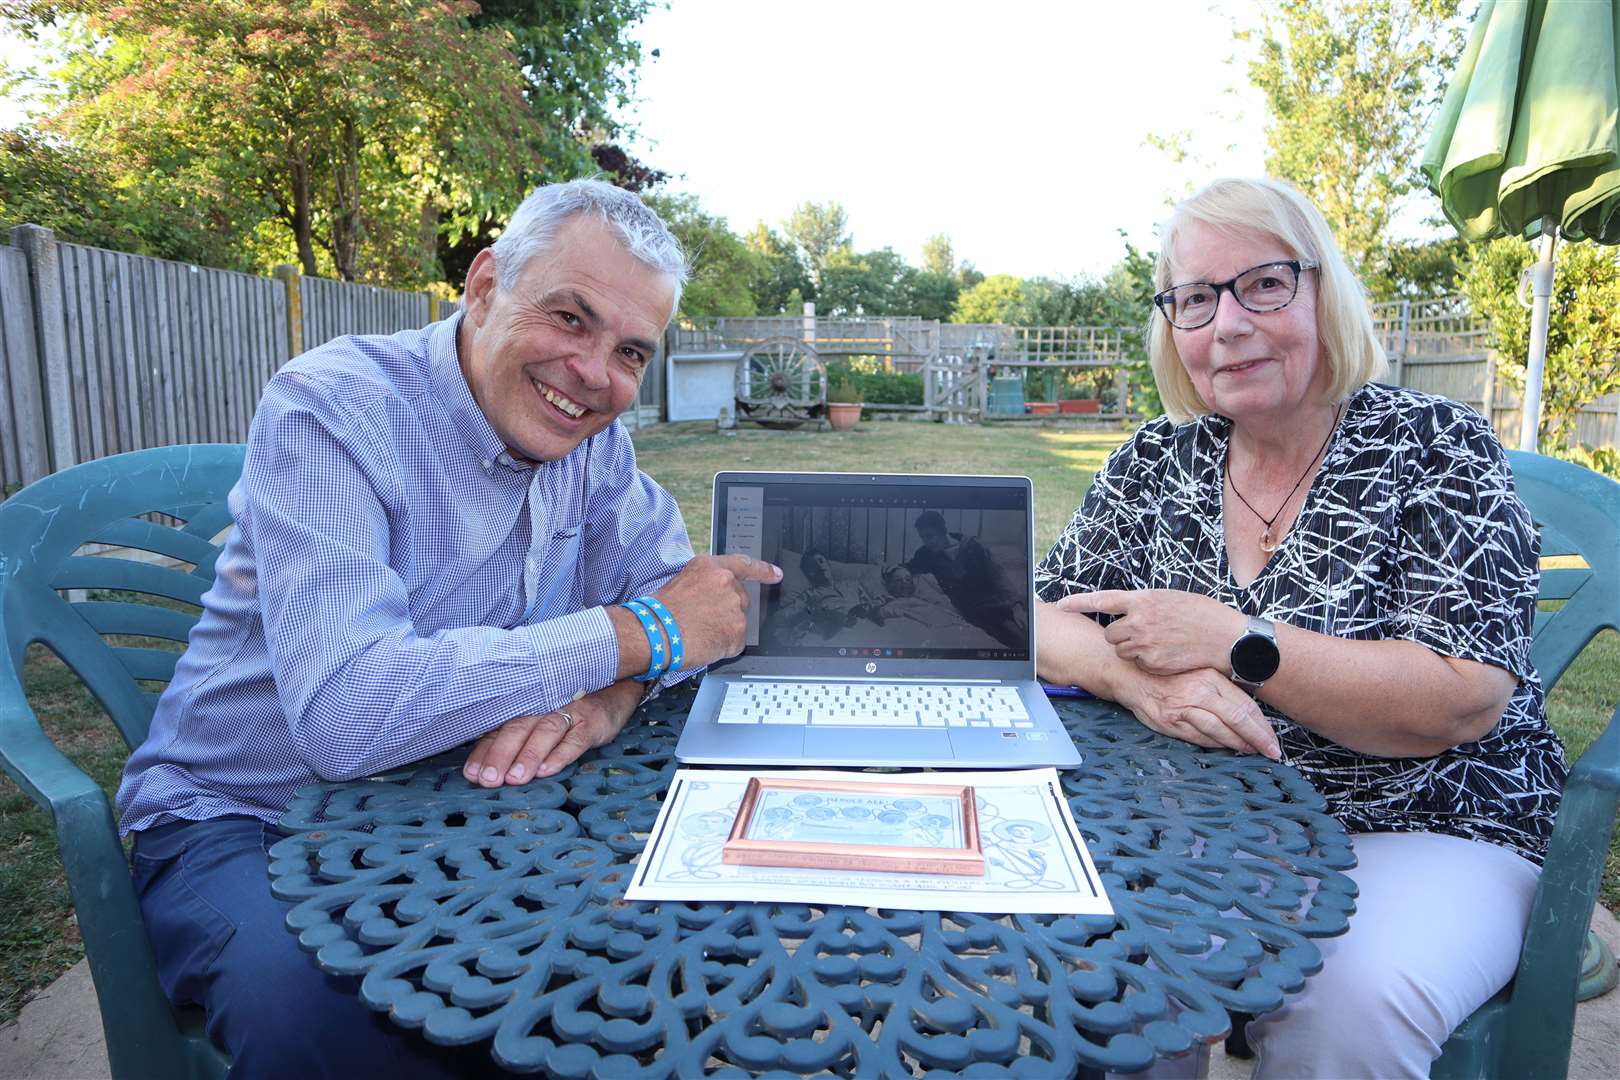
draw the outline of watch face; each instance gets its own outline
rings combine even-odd
[[[1261,683],[1272,677],[1278,669],[1280,656],[1276,643],[1264,635],[1251,633],[1243,636],[1233,646],[1231,652],[1231,662],[1234,675],[1247,682]]]

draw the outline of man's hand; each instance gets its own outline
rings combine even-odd
[[[1219,671],[1206,668],[1167,676],[1139,672],[1119,689],[1118,701],[1128,707],[1144,725],[1157,732],[1201,746],[1257,753],[1274,760],[1280,760],[1280,747],[1275,734],[1256,702]]]
[[[1166,676],[1208,668],[1224,671],[1229,665],[1230,648],[1246,627],[1245,615],[1209,597],[1179,590],[1104,591],[1067,595],[1056,602],[1059,609],[1072,612],[1109,614],[1117,616],[1104,630],[1104,636],[1120,658],[1130,661],[1149,674]]]
[[[750,580],[768,584],[782,580],[782,570],[770,563],[735,554],[695,557],[672,579],[653,595],[669,609],[679,627],[684,651],[682,670],[700,667],[739,654],[746,644],[746,612],[750,599],[742,582]]]
[[[626,679],[584,696],[559,710],[539,715],[519,716],[477,739],[464,767],[465,778],[487,788],[526,783],[530,778],[551,776],[579,757],[585,750],[608,743],[615,737],[640,701],[642,686]]]

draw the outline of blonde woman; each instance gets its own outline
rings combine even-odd
[[[1250,1025],[1259,1076],[1424,1076],[1450,1031],[1511,977],[1566,771],[1561,748],[1546,726],[1543,690],[1529,660],[1539,544],[1489,423],[1462,404],[1373,382],[1386,368],[1362,292],[1319,213],[1291,187],[1269,180],[1218,180],[1177,207],[1162,234],[1150,343],[1152,367],[1168,415],[1145,425],[1109,458],[1070,524],[1038,568],[1040,675],[1120,701],[1151,729],[1199,744],[1277,757],[1302,771],[1353,835],[1360,894],[1348,934],[1322,943],[1326,966],[1282,1009]]]

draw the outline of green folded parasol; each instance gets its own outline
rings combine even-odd
[[[1521,449],[1535,450],[1556,238],[1620,244],[1620,138],[1616,138],[1620,107],[1620,67],[1616,64],[1617,14],[1612,0],[1484,0],[1476,14],[1469,41],[1448,88],[1420,165],[1428,186],[1439,196],[1446,216],[1470,243],[1510,234],[1542,235],[1541,258],[1529,272],[1533,303]]]

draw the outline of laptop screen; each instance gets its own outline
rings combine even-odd
[[[880,657],[907,661],[941,659],[1030,661],[1031,538],[1028,481],[1004,478],[778,474],[722,474],[717,478],[714,551],[760,557],[783,567],[784,579],[775,586],[753,585],[745,656],[804,657]]]

